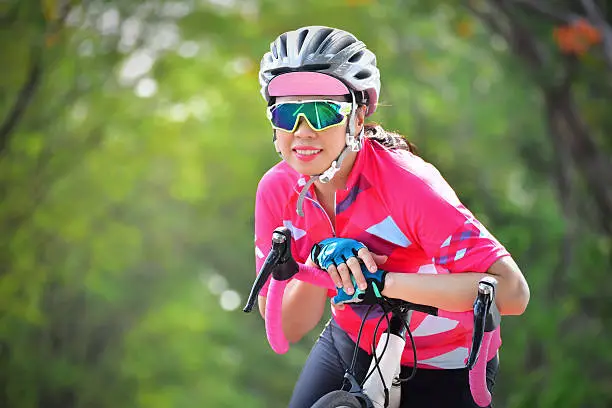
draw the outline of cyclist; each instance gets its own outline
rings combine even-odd
[[[484,273],[494,275],[499,282],[496,297],[500,313],[507,315],[522,315],[529,300],[528,286],[520,270],[506,249],[498,242],[460,201],[436,168],[416,155],[413,146],[401,136],[364,120],[376,110],[380,92],[380,78],[375,55],[351,33],[330,27],[308,26],[278,36],[262,59],[259,74],[261,92],[268,104],[268,117],[272,123],[274,146],[282,159],[260,179],[256,195],[255,226],[256,267],[259,271],[271,246],[272,231],[282,224],[292,231],[292,252],[297,262],[321,266],[321,253],[345,251],[343,260],[322,265],[347,296],[376,287],[384,296],[458,312],[470,310],[476,295],[477,283]],[[465,365],[472,333],[451,320],[415,312],[410,325],[416,343],[417,361],[415,361],[409,341],[400,360],[405,374],[417,363],[416,377],[402,385],[402,407],[473,407]],[[293,408],[310,407],[320,396],[342,387],[344,371],[350,363],[362,317],[368,306],[358,303],[332,304],[332,316],[313,348],[297,381],[289,406]],[[335,293],[294,279],[288,284],[283,301],[283,329],[288,340],[295,343],[316,326],[323,316],[327,302]],[[359,349],[356,378],[362,381],[372,358],[370,354],[374,328],[382,311],[370,315],[364,327]],[[497,351],[501,342],[498,331],[491,345],[493,358],[487,364],[487,381],[491,389],[498,367]],[[258,301],[263,316],[266,300],[264,287]]]

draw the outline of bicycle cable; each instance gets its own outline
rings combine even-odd
[[[376,345],[377,335],[380,325],[382,321],[387,320],[387,327],[385,330],[388,335],[390,334],[390,320],[388,315],[389,311],[386,310],[383,303],[379,304],[383,310],[383,313],[380,317],[375,327],[373,335],[371,349],[373,358],[375,362],[375,365],[369,373],[365,377],[362,383],[363,386],[367,380],[374,372],[376,370],[378,371],[384,386],[386,388],[379,365],[380,365],[380,361],[376,353]],[[386,351],[389,341],[389,337],[387,336],[385,344],[381,352],[381,358]]]
[[[367,310],[363,318],[362,319],[358,333],[356,344],[356,346],[354,350],[352,359],[351,364],[349,368],[351,374],[354,374],[354,371],[357,359],[358,352],[362,334],[364,326],[368,316],[376,304],[372,304]]]
[[[384,380],[380,366],[380,359],[377,355],[376,350],[376,346],[377,334],[383,321],[387,320],[387,328],[384,330],[390,335],[390,321],[389,314],[399,310],[403,307],[400,305],[393,306],[387,310],[384,303],[370,305],[362,319],[358,332],[357,339],[352,358],[351,363],[347,371],[353,376],[358,354],[365,324],[369,315],[375,306],[381,307],[383,313],[378,320],[374,330],[372,341],[372,353],[375,363],[374,367],[369,371],[360,385],[363,386],[370,376],[377,371],[381,379],[383,387],[385,391],[385,399],[388,400],[389,390]],[[405,319],[401,319],[410,339],[411,345],[413,352],[413,360],[415,364],[409,377],[405,378],[398,378],[398,382],[405,382],[413,379],[416,374],[417,368],[417,361],[416,348],[413,336],[408,323]],[[385,344],[381,352],[381,359],[386,351],[389,341],[389,336],[387,336]]]
[[[408,335],[410,339],[411,345],[413,352],[413,365],[411,374],[406,378],[402,378],[398,376],[398,381],[401,382],[406,382],[413,379],[415,377],[417,370],[417,358],[416,347],[412,333],[407,322],[403,321],[405,327],[406,327]]]
[[[372,341],[373,357],[376,363],[375,367],[368,373],[363,382],[363,383],[374,373],[374,369],[378,370],[386,390],[386,388],[379,366],[380,361],[375,352],[377,333],[380,326],[383,320],[387,320],[388,325],[386,330],[388,334],[390,333],[388,313],[392,313],[401,309],[403,305],[395,305],[397,306],[392,306],[390,310],[386,310],[383,308],[384,313],[380,318],[376,325]],[[413,365],[411,374],[406,378],[398,378],[398,382],[405,382],[414,378],[417,371],[417,360],[416,347],[413,336],[408,323],[404,318],[402,322],[409,336],[413,354]],[[381,357],[386,350],[389,340],[387,336],[387,340],[381,352]]]
[[[385,308],[384,303],[381,303],[381,309],[383,310],[383,314],[377,323],[374,332],[372,342],[372,355],[375,362],[374,367],[371,372],[367,374],[362,384],[362,388],[368,378],[374,373],[374,368],[377,371],[381,381],[384,393],[385,399],[384,403],[384,407],[388,407],[389,401],[390,393],[386,383],[382,372],[380,368],[380,361],[377,355],[376,350],[377,345],[376,342],[377,333],[381,323],[383,320],[383,316],[387,321],[387,335],[386,339],[385,344],[381,352],[381,359],[386,351],[389,341],[391,333],[390,328],[390,320],[388,314],[389,313]],[[390,384],[393,385],[393,379]]]

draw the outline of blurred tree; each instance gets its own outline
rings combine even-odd
[[[541,108],[552,153],[547,156],[533,144],[524,144],[521,155],[530,170],[549,178],[555,187],[558,206],[563,217],[563,236],[558,245],[556,266],[550,271],[553,280],[546,286],[550,307],[563,310],[557,318],[551,318],[548,310],[539,320],[558,321],[558,328],[550,332],[563,339],[564,349],[574,350],[584,343],[598,343],[597,336],[607,337],[612,308],[610,287],[602,287],[596,283],[605,278],[611,264],[612,208],[612,147],[609,128],[612,124],[607,109],[612,93],[609,80],[612,76],[612,17],[606,3],[592,0],[544,2],[533,0],[465,1],[467,6],[485,25],[493,35],[503,39],[522,68],[523,75],[537,88],[541,96]],[[567,354],[555,356],[555,352],[540,344],[533,343],[527,348],[529,357],[537,362],[530,366],[546,367],[544,372],[557,374],[555,379],[543,377],[535,382],[548,388],[537,400],[541,405],[554,401],[583,406],[604,406],[610,402],[611,359],[596,347],[573,355],[576,361],[569,363]],[[589,267],[590,248],[599,247],[604,267]],[[578,369],[586,380],[580,388],[563,389],[575,376]],[[590,368],[580,368],[580,361],[594,361]],[[540,166],[544,158],[548,165]],[[536,307],[532,312],[544,312]],[[586,383],[601,384],[594,387]]]

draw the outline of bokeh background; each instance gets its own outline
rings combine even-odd
[[[308,24],[332,25],[354,32],[377,54],[382,76],[382,100],[374,119],[417,144],[421,155],[438,167],[464,202],[514,254],[531,285],[531,302],[524,316],[504,318],[500,371],[495,399],[497,407],[612,407],[612,27],[612,8],[594,0],[461,0],[437,1],[397,0],[154,0],[3,0],[0,11],[0,408],[100,408],[285,407],[300,369],[318,330],[280,357],[268,347],[261,317],[241,311],[254,277],[253,214],[255,188],[262,174],[277,162],[257,80],[259,60],[277,34]]]

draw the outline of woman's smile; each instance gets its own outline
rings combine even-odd
[[[298,160],[304,161],[308,162],[314,160],[322,151],[322,149],[314,147],[308,146],[297,146],[292,149],[292,151]]]

